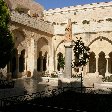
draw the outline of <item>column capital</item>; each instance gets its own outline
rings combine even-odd
[[[99,58],[99,57],[98,53],[96,56],[95,54],[95,58]]]
[[[65,42],[64,46],[65,48],[69,47],[67,48],[72,48],[71,44],[72,46],[72,43],[70,42]]]
[[[18,53],[18,57],[20,57],[20,55],[22,54]]]
[[[106,60],[107,59],[110,58],[109,55],[105,55]]]

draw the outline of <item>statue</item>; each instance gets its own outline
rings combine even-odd
[[[65,41],[68,42],[72,41],[72,26],[71,19],[69,19],[68,22],[68,24],[66,28],[65,29]]]

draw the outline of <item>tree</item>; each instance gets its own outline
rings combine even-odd
[[[81,67],[86,65],[89,60],[90,51],[89,53],[90,48],[87,46],[85,46],[81,39],[81,38],[75,42],[74,49],[73,48],[74,53],[74,57],[75,57],[72,67]]]
[[[89,50],[91,49],[87,46],[85,46],[81,39],[83,38],[81,38],[77,40],[74,44],[75,44],[74,47],[73,52],[74,50],[74,56],[75,58],[72,65],[73,68],[80,67],[82,67],[82,71],[83,69],[83,66],[85,66],[89,60],[90,54]],[[81,94],[82,92],[82,84],[83,82],[82,77],[82,73],[81,71],[80,77],[81,75]]]
[[[9,30],[9,27],[10,15],[9,11],[4,1],[2,0],[0,0],[0,68],[4,68],[6,65],[10,60],[12,55],[14,44],[13,40],[12,35]]]

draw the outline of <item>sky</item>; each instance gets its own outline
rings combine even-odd
[[[94,3],[101,2],[108,2],[112,0],[34,0],[37,2],[43,6],[44,6],[45,10],[59,8],[67,7],[68,6],[72,6],[86,4]]]

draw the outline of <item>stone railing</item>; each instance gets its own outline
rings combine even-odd
[[[36,29],[37,29],[44,32],[51,34],[53,34],[53,26],[49,23],[46,21],[41,20],[36,18],[31,17],[26,14],[22,13],[23,14],[20,14],[14,11],[12,11],[11,14],[11,21],[19,23],[33,28]]]

